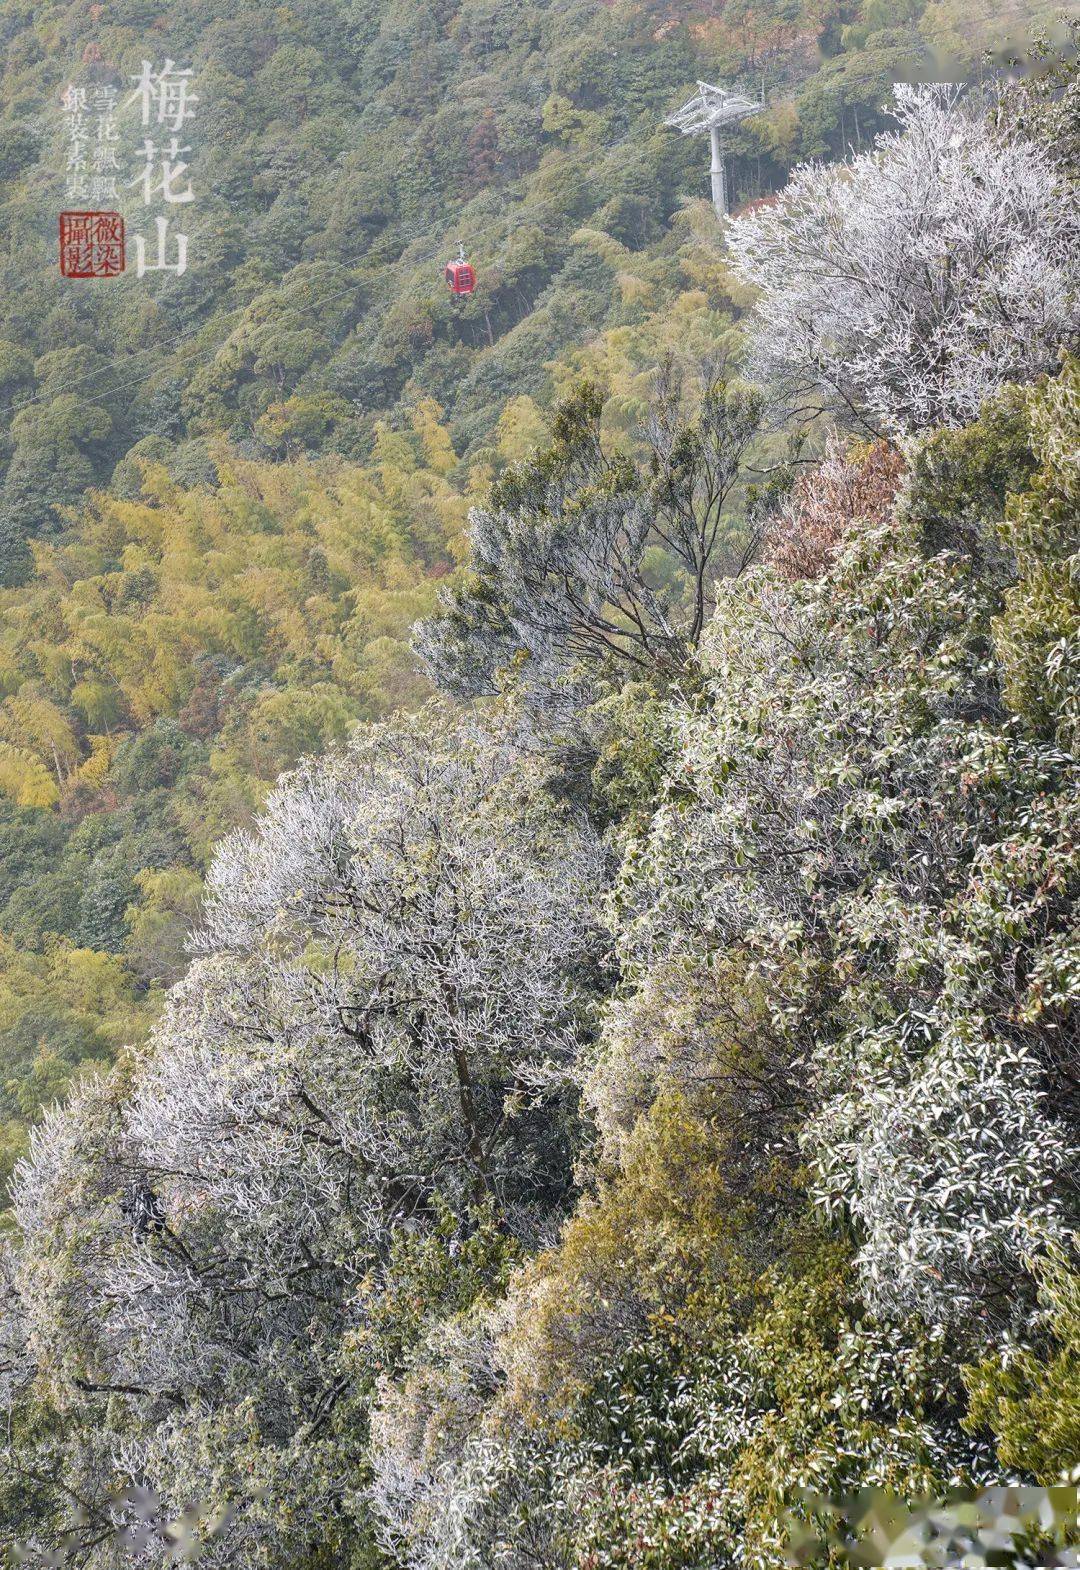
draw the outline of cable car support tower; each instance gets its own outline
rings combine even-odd
[[[760,101],[699,80],[697,93],[683,106],[664,120],[665,126],[678,130],[684,135],[709,134],[711,150],[711,184],[713,204],[719,218],[724,220],[728,211],[728,195],[721,140],[721,128],[761,112],[765,107],[763,94]]]

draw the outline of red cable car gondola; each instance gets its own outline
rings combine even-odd
[[[464,246],[459,247],[459,258],[448,263],[443,274],[449,289],[454,295],[463,296],[471,295],[475,291],[476,281],[476,274],[465,258]]]

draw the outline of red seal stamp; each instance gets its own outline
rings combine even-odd
[[[123,217],[117,212],[65,212],[60,214],[60,269],[63,277],[75,279],[106,278],[119,276],[125,269],[125,234]]]

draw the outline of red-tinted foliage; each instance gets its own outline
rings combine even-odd
[[[831,446],[821,464],[801,476],[770,525],[765,546],[765,558],[785,579],[816,578],[826,571],[853,525],[858,522],[883,523],[892,511],[905,463],[899,452],[883,441],[845,453],[837,446]]]

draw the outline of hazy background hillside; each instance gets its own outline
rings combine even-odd
[[[542,436],[552,398],[588,369],[607,390],[607,425],[629,431],[643,408],[646,377],[661,357],[738,347],[739,296],[719,255],[703,147],[660,126],[699,77],[766,89],[770,109],[732,138],[732,181],[738,202],[774,190],[794,162],[867,145],[891,79],[979,69],[982,52],[1052,8],[906,0],[765,0],[716,5],[302,0],[282,8],[149,0],[63,6],[8,0],[0,8],[0,230],[4,275],[0,311],[0,948],[0,1181],[23,1143],[23,1128],[81,1064],[140,1037],[184,963],[183,934],[198,912],[201,875],[220,835],[247,819],[279,772],[368,719],[417,703],[426,693],[408,652],[409,629],[460,558],[468,502]],[[193,129],[192,263],[185,278],[74,285],[58,277],[54,239],[65,174],[60,94],[68,81],[125,83],[148,55],[194,66],[201,103]],[[481,286],[466,303],[446,297],[440,267],[462,242],[478,268]]]
[[[890,79],[977,66],[981,49],[1003,44],[1011,24],[1001,7],[898,0],[760,0],[699,8],[667,4],[322,3],[281,7],[132,4],[3,7],[3,143],[5,278],[4,426],[9,435],[2,513],[9,536],[47,531],[87,482],[106,483],[125,455],[165,453],[182,482],[208,476],[207,439],[224,431],[258,457],[325,449],[353,459],[370,456],[375,422],[406,397],[435,396],[446,410],[457,449],[477,449],[490,437],[508,398],[546,392],[546,362],[602,327],[639,320],[648,302],[619,290],[618,259],[574,238],[584,226],[660,263],[676,250],[670,222],[687,200],[706,194],[703,148],[659,125],[699,76],[766,88],[772,107],[735,140],[734,189],[743,199],[773,188],[794,159],[840,154],[873,136]],[[57,276],[54,233],[64,174],[59,94],[69,80],[125,82],[148,52],[194,66],[202,102],[193,130],[193,264],[183,280],[122,281],[116,288],[72,287]],[[462,241],[482,274],[479,295],[463,306],[444,297],[439,268]]]

